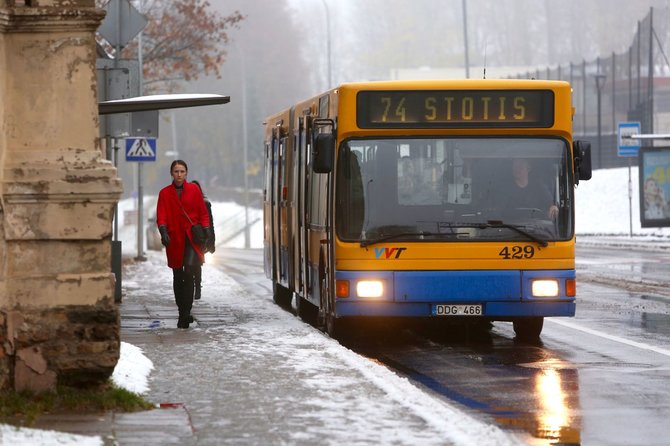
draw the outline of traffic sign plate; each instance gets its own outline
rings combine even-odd
[[[126,161],[156,161],[156,138],[126,138]]]
[[[138,34],[144,29],[148,22],[145,16],[140,13],[128,0],[110,0],[104,8],[107,13],[100,26],[97,31],[114,47],[119,46],[124,47]]]
[[[618,125],[618,156],[623,157],[637,157],[641,144],[640,140],[630,138],[631,135],[637,135],[641,134],[641,122],[620,122]]]

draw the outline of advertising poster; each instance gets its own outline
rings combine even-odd
[[[652,148],[642,148],[639,155],[640,201],[641,227],[670,227],[670,147],[654,147]]]

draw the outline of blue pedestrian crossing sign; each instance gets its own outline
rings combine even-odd
[[[125,138],[126,145],[125,149],[126,157],[126,161],[156,161],[156,138]]]
[[[618,125],[618,157],[637,157],[642,142],[638,139],[633,139],[629,137],[632,135],[637,135],[641,134],[641,122],[620,122]]]

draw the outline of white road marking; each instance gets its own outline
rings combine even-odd
[[[670,357],[670,350],[663,349],[642,343],[611,335],[584,327],[578,325],[567,321],[555,319],[544,319],[547,321],[572,329],[577,330],[596,336],[617,342],[642,349],[651,351]]]

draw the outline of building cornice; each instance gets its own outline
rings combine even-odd
[[[68,32],[77,31],[94,32],[99,26],[105,15],[105,11],[98,8],[75,8],[53,7],[13,7],[11,8],[0,8],[0,33],[21,33]]]

